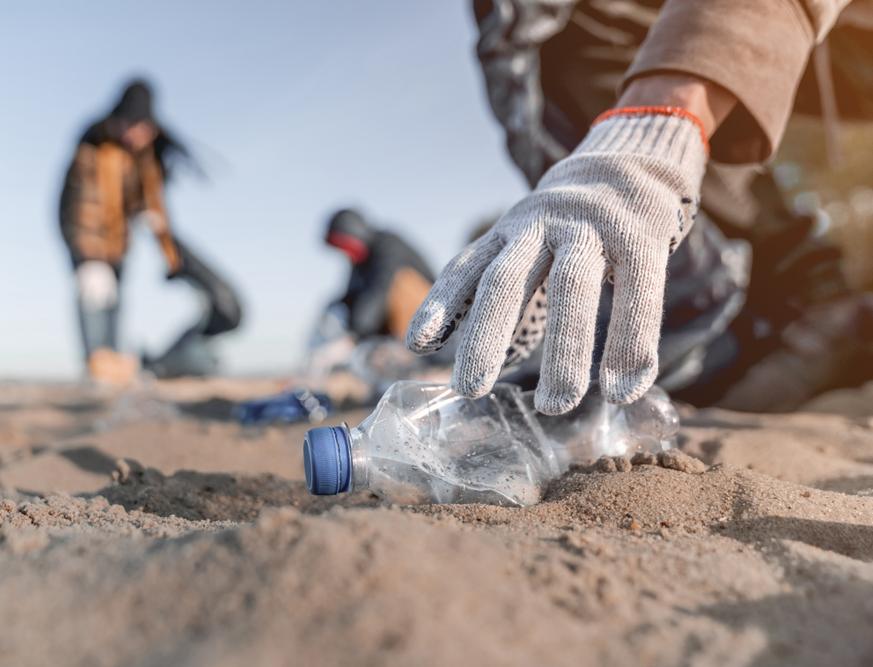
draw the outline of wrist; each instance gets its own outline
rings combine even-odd
[[[656,74],[635,79],[629,84],[617,103],[616,107],[644,107],[648,106],[671,107],[685,110],[699,120],[705,138],[709,139],[734,108],[737,102],[736,98],[728,91],[714,83],[688,75],[680,74]]]

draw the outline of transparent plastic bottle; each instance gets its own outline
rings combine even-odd
[[[497,384],[489,395],[476,400],[461,397],[444,385],[400,381],[390,387],[372,413],[358,427],[325,427],[309,430],[304,441],[304,464],[309,492],[323,496],[367,489],[388,501],[404,504],[433,503],[482,503],[525,506],[539,502],[549,482],[567,471],[571,465],[607,455],[614,456],[644,451],[660,451],[671,447],[680,422],[667,394],[656,386],[634,404],[621,407],[607,403],[596,393],[589,394],[579,408],[566,415],[548,418],[533,409],[533,392],[523,392],[515,385]]]

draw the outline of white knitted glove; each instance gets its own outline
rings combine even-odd
[[[542,327],[528,302],[546,299],[548,312],[540,380],[535,395],[536,409],[547,414],[562,414],[579,405],[589,386],[598,302],[604,277],[615,281],[614,301],[600,373],[600,388],[609,402],[629,403],[644,395],[658,374],[658,351],[668,257],[689,231],[697,211],[700,185],[708,155],[701,123],[685,111],[667,107],[621,109],[603,114],[577,149],[545,174],[533,192],[508,211],[487,234],[469,246],[448,264],[411,322],[406,344],[415,352],[426,353],[439,349],[470,310],[456,357],[452,386],[462,395],[476,398],[490,391],[507,357],[517,356],[513,339],[535,339]],[[537,292],[547,277],[547,294]]]

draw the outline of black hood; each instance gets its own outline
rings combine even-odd
[[[329,219],[325,238],[329,238],[333,233],[337,233],[354,238],[369,246],[373,238],[375,231],[358,211],[351,209],[342,209],[335,212]]]
[[[184,163],[193,171],[203,177],[204,173],[198,162],[192,157],[186,146],[155,118],[153,100],[154,96],[153,89],[150,83],[142,79],[134,79],[126,85],[118,101],[108,114],[88,127],[79,142],[97,145],[106,142],[119,142],[122,125],[119,121],[130,123],[145,121],[153,123],[157,129],[157,136],[154,143],[154,152],[160,164],[164,177],[168,177],[175,163]]]
[[[126,86],[119,101],[109,114],[110,118],[127,121],[131,123],[146,121],[157,124],[153,112],[153,93],[150,85],[145,80],[134,80]]]

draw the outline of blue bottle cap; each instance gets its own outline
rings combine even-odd
[[[321,427],[308,430],[304,440],[304,463],[306,483],[309,492],[315,495],[333,495],[348,491],[351,485],[351,451],[349,435],[346,427]]]

